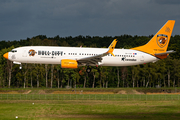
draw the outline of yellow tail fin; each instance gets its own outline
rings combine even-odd
[[[170,39],[173,29],[175,22],[175,20],[168,20],[165,24],[153,37],[148,43],[142,46],[136,47],[131,49],[141,51],[152,55],[155,56],[157,54],[161,53],[165,53],[167,49]]]

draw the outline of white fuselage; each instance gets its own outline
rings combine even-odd
[[[70,59],[77,60],[77,59],[89,57],[104,53],[107,51],[107,48],[90,48],[70,47],[61,47],[41,46],[28,46],[26,47],[21,47],[13,49],[8,55],[9,60],[13,61],[15,63],[31,63],[50,64],[61,64],[61,60],[64,59]],[[155,62],[159,59],[155,57],[154,56],[140,51],[127,49],[114,49],[113,54],[114,52],[115,57],[110,54],[102,58],[102,61],[98,63],[98,65],[103,66],[128,66],[142,64],[151,62]]]

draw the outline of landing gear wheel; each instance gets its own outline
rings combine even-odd
[[[21,63],[19,69],[22,69],[22,65]]]
[[[91,68],[88,67],[86,70],[87,73],[90,73],[91,72]]]

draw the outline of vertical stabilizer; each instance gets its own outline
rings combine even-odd
[[[141,51],[155,56],[155,54],[164,53],[166,52],[171,36],[175,22],[175,20],[168,20],[165,24],[153,37],[148,43],[144,45],[139,47],[133,48],[131,49]]]

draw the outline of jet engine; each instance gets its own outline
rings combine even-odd
[[[67,59],[63,59],[62,61],[61,59],[61,68],[78,68],[78,64],[76,60]]]

